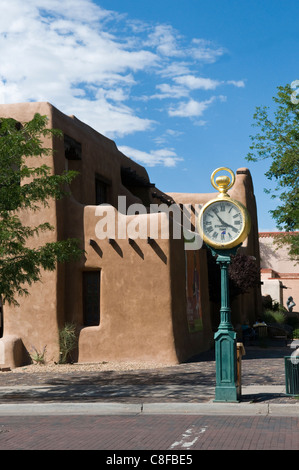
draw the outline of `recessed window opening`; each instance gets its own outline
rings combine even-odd
[[[105,203],[109,203],[109,199],[110,193],[111,182],[107,179],[99,175],[96,175],[95,182],[95,201],[96,205],[102,204]]]
[[[64,135],[64,143],[65,157],[69,160],[81,160],[82,158],[82,148],[81,143],[78,142],[74,139],[67,135]]]
[[[83,272],[83,322],[84,326],[98,326],[100,323],[100,296],[101,270],[95,271],[87,271]]]

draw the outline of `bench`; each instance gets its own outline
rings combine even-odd
[[[292,336],[289,331],[289,335],[288,335],[288,331],[282,327],[278,326],[269,325],[268,328],[269,337],[273,339],[286,341],[285,342],[286,346],[287,344],[288,336]]]

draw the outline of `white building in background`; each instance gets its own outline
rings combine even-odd
[[[274,236],[282,233],[280,232],[260,232],[259,235],[261,268],[262,294],[263,296],[270,295],[274,301],[278,302],[282,305],[287,308],[287,299],[291,296],[296,304],[297,304],[293,311],[298,311],[299,307],[299,264],[297,264],[289,258],[287,247],[278,247],[274,242]]]

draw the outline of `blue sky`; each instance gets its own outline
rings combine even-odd
[[[275,224],[268,211],[276,206],[263,189],[270,186],[264,175],[270,162],[248,163],[245,158],[249,150],[255,107],[261,105],[271,106],[278,87],[299,79],[298,54],[299,33],[298,22],[299,0],[160,0],[29,0],[10,0],[1,6],[0,29],[0,102],[48,101],[67,114],[73,114],[103,134],[113,139],[122,151],[146,167],[151,180],[160,189],[166,192],[214,192],[209,180],[212,171],[220,166],[227,166],[234,170],[246,166],[251,170],[257,200],[260,231],[275,230]]]

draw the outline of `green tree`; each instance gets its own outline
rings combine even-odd
[[[299,100],[294,97],[295,92],[290,85],[278,87],[277,96],[273,97],[275,106],[271,113],[270,107],[257,107],[254,116],[254,127],[258,127],[260,131],[251,137],[252,143],[247,157],[247,161],[256,161],[266,159],[271,159],[269,170],[264,174],[268,179],[276,183],[274,189],[265,191],[271,194],[271,197],[280,199],[275,210],[270,211],[279,230],[287,232],[282,236],[278,236],[276,241],[279,245],[284,244],[288,245],[289,255],[295,260],[299,260],[299,211]]]
[[[61,135],[60,131],[47,128],[47,117],[36,114],[32,120],[21,124],[13,119],[0,118],[0,293],[3,302],[18,305],[16,295],[28,295],[28,285],[41,280],[41,269],[52,271],[56,268],[57,262],[62,263],[77,259],[82,255],[79,241],[74,239],[46,243],[42,246],[30,247],[28,242],[33,237],[37,238],[43,232],[54,229],[48,222],[33,226],[24,224],[24,211],[37,211],[48,206],[51,199],[59,199],[67,195],[67,189],[68,185],[76,175],[74,172],[66,172],[61,175],[53,175],[50,167],[44,164],[38,165],[32,163],[32,158],[42,157],[50,154],[51,150],[43,145],[43,137],[50,138]]]

